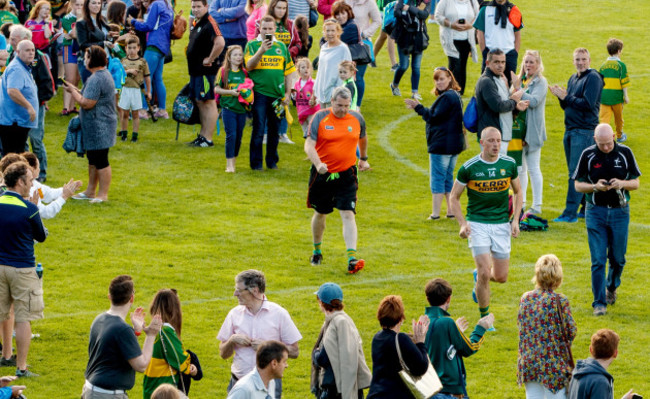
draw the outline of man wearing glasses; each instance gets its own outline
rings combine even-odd
[[[237,381],[255,369],[256,365],[256,352],[263,342],[269,340],[276,340],[286,344],[289,358],[297,358],[299,353],[298,341],[302,340],[302,336],[296,327],[287,311],[276,303],[270,302],[264,294],[266,286],[265,275],[260,271],[252,269],[241,272],[236,276],[234,296],[238,299],[239,304],[229,312],[224,321],[218,334],[220,356],[224,359],[234,356],[231,368],[231,379],[227,389],[229,393]],[[282,390],[281,379],[277,378],[274,384],[274,399],[280,399]]]

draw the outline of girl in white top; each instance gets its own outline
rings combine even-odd
[[[347,60],[351,61],[351,55],[347,45],[340,40],[342,29],[338,22],[331,20],[327,20],[323,25],[323,33],[326,43],[322,45],[320,50],[317,75],[314,87],[314,95],[310,101],[310,105],[315,105],[317,100],[320,104],[321,110],[330,106],[332,90],[341,84],[338,73],[338,66],[341,61]]]

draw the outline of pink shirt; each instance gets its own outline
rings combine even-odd
[[[302,337],[287,311],[277,304],[268,301],[266,297],[258,313],[254,315],[244,306],[240,305],[232,309],[228,314],[218,334],[217,339],[222,342],[226,341],[234,334],[243,334],[253,339],[268,340],[277,340],[289,345],[297,343]],[[237,378],[241,378],[252,370],[256,365],[256,351],[251,347],[236,346],[231,371]]]
[[[256,25],[259,20],[266,14],[268,6],[264,3],[260,8],[254,9],[247,19],[246,21],[247,31],[247,37],[248,41],[254,40],[256,37]]]
[[[32,31],[32,41],[37,49],[41,50],[45,48],[49,45],[49,40],[45,36],[45,32],[44,28],[46,24],[44,21],[38,22],[32,19],[30,19],[25,22],[25,26]],[[53,32],[53,25],[51,21],[48,25],[49,25],[50,32]]]

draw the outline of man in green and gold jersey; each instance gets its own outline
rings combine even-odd
[[[503,284],[507,281],[511,243],[511,236],[515,237],[519,235],[519,218],[522,207],[522,199],[516,163],[512,158],[499,154],[501,143],[501,132],[492,126],[482,130],[480,141],[482,152],[462,165],[458,172],[457,177],[451,192],[451,208],[460,226],[460,238],[467,238],[477,268],[473,273],[476,284],[472,294],[474,299],[478,303],[481,318],[489,314],[490,291],[489,284],[492,280]],[[466,187],[468,191],[467,221],[461,211],[460,198]],[[514,216],[510,224],[509,217],[509,192],[511,188],[514,194]]]

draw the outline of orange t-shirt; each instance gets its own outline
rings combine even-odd
[[[335,173],[345,171],[357,163],[356,150],[359,140],[366,136],[365,122],[361,114],[355,111],[350,111],[342,118],[337,118],[332,112],[331,108],[319,111],[315,114],[312,120],[309,128],[310,136],[316,143],[315,148],[321,161],[326,164],[330,173]]]

